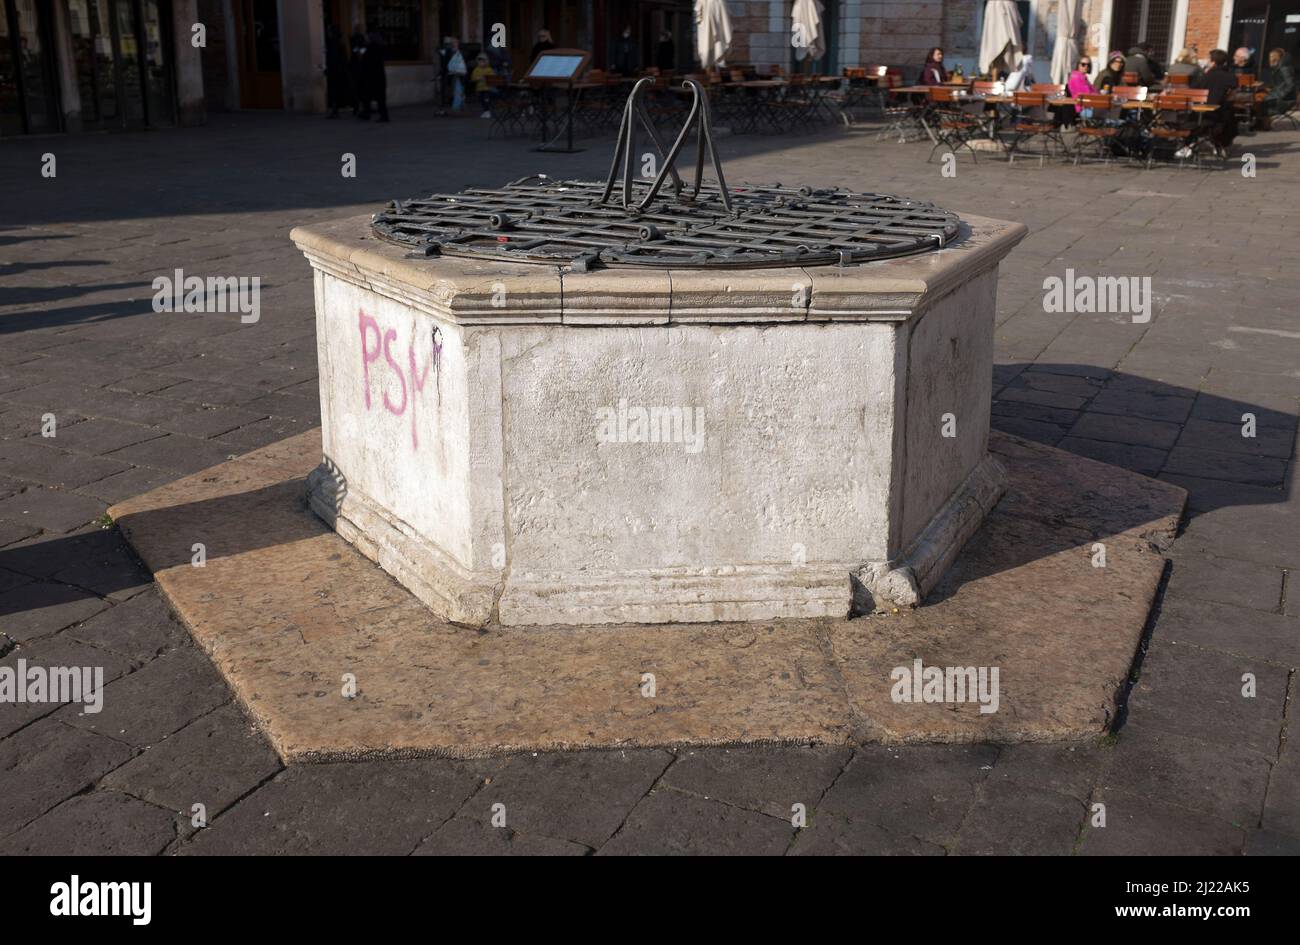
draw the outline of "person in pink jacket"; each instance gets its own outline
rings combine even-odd
[[[1067,84],[1067,91],[1070,97],[1075,98],[1085,94],[1095,94],[1096,91],[1091,82],[1089,75],[1092,66],[1090,57],[1085,56],[1080,59],[1074,70],[1070,73]],[[1076,104],[1076,111],[1086,118],[1091,116],[1083,113],[1085,108]]]

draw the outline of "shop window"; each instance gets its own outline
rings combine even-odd
[[[411,61],[423,59],[422,26],[422,0],[367,0],[365,7],[365,22],[368,31],[379,33],[385,45],[387,61]]]

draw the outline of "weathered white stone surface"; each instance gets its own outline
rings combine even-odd
[[[548,267],[405,257],[405,251],[370,237],[367,217],[294,230],[293,237],[316,268],[324,462],[311,479],[311,506],[348,539],[447,619],[474,624],[641,623],[842,616],[851,608],[911,605],[933,584],[1002,492],[1002,472],[987,450],[996,266],[1026,232],[1022,226],[970,218],[964,238],[940,252],[852,267],[710,272],[686,270],[564,272]]]

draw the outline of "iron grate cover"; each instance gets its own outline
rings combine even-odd
[[[732,213],[725,210],[716,185],[705,184],[698,198],[686,202],[669,194],[640,211],[600,202],[605,185],[597,182],[557,181],[540,176],[519,180],[500,189],[472,188],[460,193],[394,202],[373,218],[373,230],[382,238],[420,250],[427,255],[441,254],[573,267],[751,268],[802,265],[847,264],[922,252],[944,246],[957,235],[960,221],[955,214],[929,204],[886,195],[855,193],[839,189],[787,188],[780,185],[731,187]],[[638,181],[632,186],[636,194],[648,192],[651,183]]]

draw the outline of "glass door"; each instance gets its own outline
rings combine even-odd
[[[57,131],[60,127],[59,95],[52,60],[52,44],[49,34],[50,25],[41,14],[41,8],[30,0],[0,0],[0,68],[0,134],[45,133]]]
[[[170,28],[164,17],[166,13],[155,0],[68,0],[69,24],[75,70],[80,93],[83,124],[86,128],[112,130],[174,123],[174,91],[169,51],[165,39]]]
[[[174,124],[174,106],[173,83],[168,47],[165,39],[170,33],[170,21],[164,19],[167,11],[161,9],[157,0],[140,0],[140,10],[144,44],[144,87],[147,121],[152,126]]]
[[[0,136],[14,135],[23,133],[25,129],[21,91],[18,75],[18,52],[11,37],[8,12],[5,8],[5,4],[0,3]]]
[[[134,5],[130,0],[106,0],[111,9],[109,20],[111,28],[123,127],[142,127],[145,122],[145,112],[143,82],[143,66],[138,34],[138,22]]]

